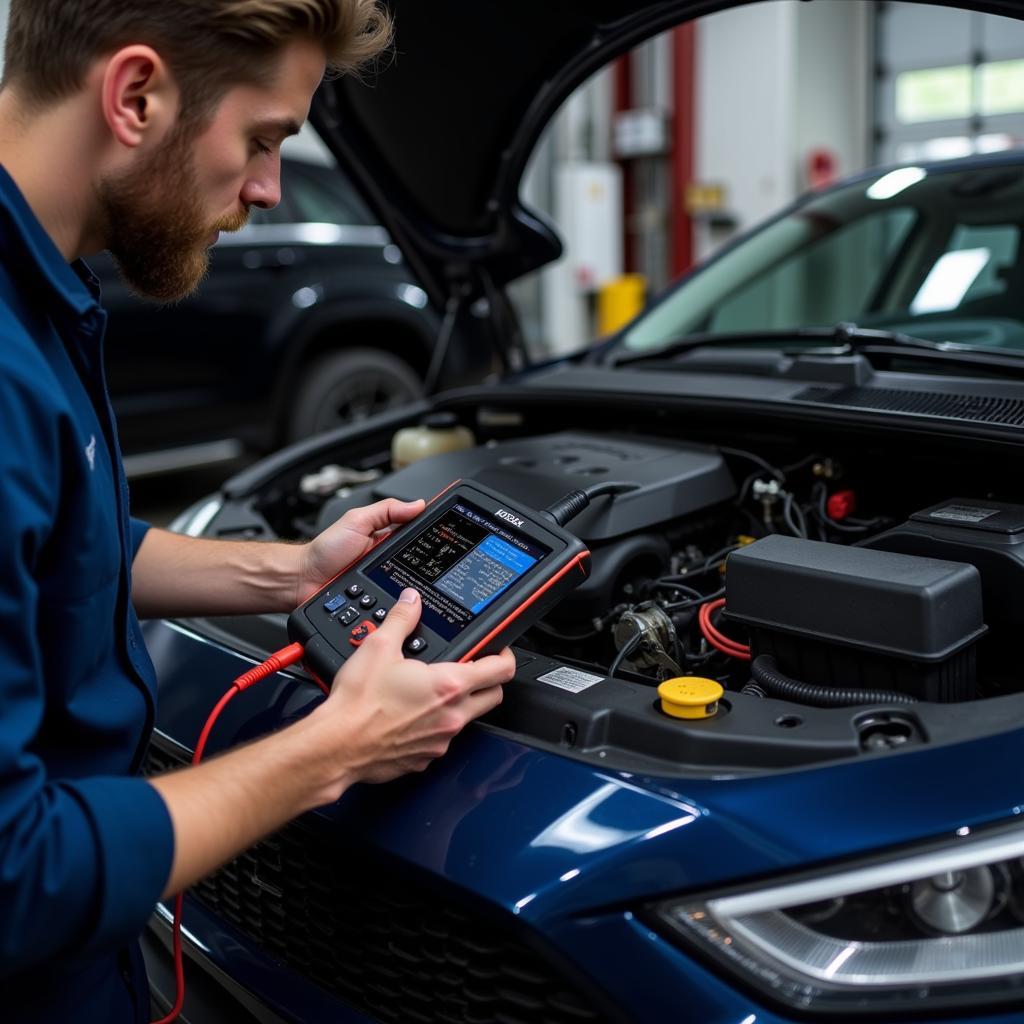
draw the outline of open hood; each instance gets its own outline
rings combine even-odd
[[[571,0],[388,0],[396,25],[395,55],[390,65],[360,81],[347,77],[323,85],[313,104],[312,121],[345,170],[359,186],[439,307],[455,292],[471,299],[559,257],[562,247],[552,228],[519,202],[519,187],[524,168],[543,128],[572,91],[608,61],[656,33],[685,20],[741,4],[738,0]],[[1004,16],[1024,18],[1020,0],[933,0]]]

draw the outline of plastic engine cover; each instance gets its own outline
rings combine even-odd
[[[737,490],[721,454],[711,449],[637,438],[567,432],[497,443],[431,456],[386,476],[373,486],[374,498],[395,497],[406,501],[433,495],[456,479],[476,481],[540,510],[568,493],[610,480],[638,484],[637,489],[611,498],[602,496],[570,523],[570,531],[588,544],[628,535],[699,512],[731,499]],[[321,515],[321,524],[335,520],[344,510],[343,503],[328,503]]]

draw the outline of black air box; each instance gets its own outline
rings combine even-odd
[[[772,654],[782,672],[808,683],[857,689],[894,690],[928,700],[952,701],[973,699],[976,687],[975,642],[984,632],[980,577],[973,565],[771,535],[731,554],[727,565],[727,617],[750,628],[752,655]]]

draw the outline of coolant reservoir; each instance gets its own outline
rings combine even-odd
[[[434,455],[471,448],[476,445],[475,435],[469,429],[458,423],[454,414],[442,412],[426,415],[418,426],[400,429],[393,437],[391,449],[392,467],[397,470],[417,461]]]

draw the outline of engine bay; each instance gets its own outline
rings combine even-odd
[[[456,401],[451,408],[403,418],[346,443],[309,445],[307,454],[237,483],[206,529],[206,535],[309,539],[352,508],[384,498],[429,498],[456,479],[475,480],[538,510],[576,488],[620,482],[631,489],[597,498],[569,527],[592,551],[592,576],[517,642],[518,680],[485,724],[528,742],[631,770],[757,771],[955,740],[1005,727],[1024,712],[1012,643],[1020,615],[1012,596],[1024,574],[1024,507],[971,485],[985,474],[977,461],[954,476],[937,472],[950,458],[940,446],[897,452],[892,440],[820,432],[813,447],[778,432],[756,446],[739,433],[715,444],[698,428],[684,438],[666,430],[599,429],[603,413],[596,408],[573,430],[556,429],[561,416],[552,407],[530,415]],[[657,694],[660,683],[694,677],[721,685],[723,695],[706,717],[682,719],[667,713]],[[256,626],[240,619],[204,621],[220,638],[270,649],[274,616]]]

